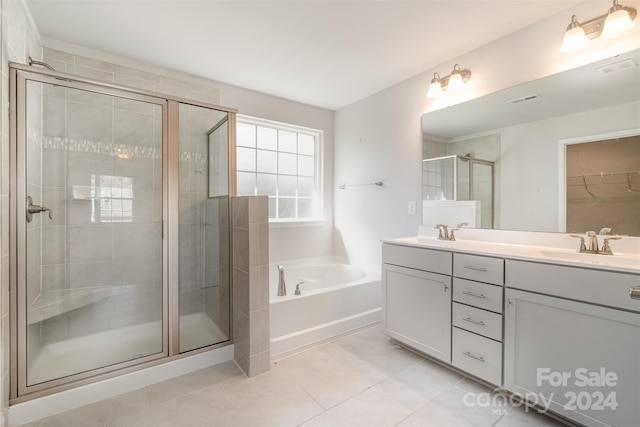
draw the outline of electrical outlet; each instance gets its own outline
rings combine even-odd
[[[408,215],[416,215],[416,201],[409,201],[408,204],[408,211],[407,209]]]

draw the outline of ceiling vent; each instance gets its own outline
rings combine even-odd
[[[528,95],[523,97],[507,101],[508,103],[512,104],[516,104],[524,102],[533,100],[534,99],[540,98],[540,95],[538,94],[531,94],[533,95]]]
[[[596,69],[596,72],[603,75],[607,75],[634,68],[637,67],[633,59],[628,59],[626,60],[607,65]]]

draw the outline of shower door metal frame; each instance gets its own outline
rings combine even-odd
[[[9,118],[10,144],[9,153],[10,177],[9,200],[9,229],[10,379],[10,404],[18,403],[171,361],[233,344],[232,294],[229,295],[230,306],[229,341],[179,354],[179,298],[178,251],[178,164],[179,160],[178,143],[178,104],[183,103],[220,111],[228,113],[229,132],[228,137],[229,217],[229,233],[233,228],[232,199],[236,194],[235,118],[237,110],[182,98],[103,82],[16,63],[9,63]],[[30,386],[26,384],[26,254],[18,255],[26,246],[26,204],[23,196],[26,196],[26,81],[34,81],[162,105],[162,162],[163,200],[162,241],[163,253],[162,352]],[[231,235],[229,239],[230,279],[230,289],[233,282],[233,259],[232,240]]]

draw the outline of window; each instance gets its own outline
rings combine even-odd
[[[92,203],[91,222],[133,222],[133,177],[102,175],[91,175],[91,194],[92,198],[98,201],[98,204]]]
[[[321,156],[322,138],[322,131],[238,115],[237,124],[237,192],[239,196],[256,195],[265,195],[269,197],[269,219],[274,222],[318,220],[322,218],[322,201],[321,180],[322,160]]]

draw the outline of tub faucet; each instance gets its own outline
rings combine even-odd
[[[278,284],[278,289],[277,296],[285,296],[286,294],[286,287],[284,273],[284,265],[278,263],[277,267],[279,275]]]

